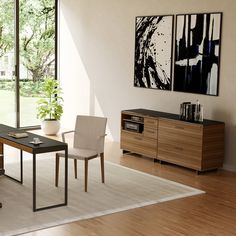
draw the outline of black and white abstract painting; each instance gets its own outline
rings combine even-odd
[[[135,60],[134,83],[135,87],[149,88],[165,90],[171,90],[171,72],[172,50],[173,23],[173,15],[169,15],[167,16],[144,16],[136,17],[136,24],[135,47]]]
[[[218,96],[219,78],[220,50],[221,32],[222,13],[205,13],[203,14],[193,14],[177,15],[176,22],[175,54],[174,73],[174,91],[186,92]]]

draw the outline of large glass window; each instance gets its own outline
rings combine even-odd
[[[16,121],[16,117],[15,88],[15,77],[12,72],[15,70],[15,62],[14,57],[15,53],[14,32],[14,0],[1,0],[0,3],[0,123],[7,124],[15,127]]]
[[[44,79],[48,77],[56,78],[56,38],[57,0],[1,0],[0,3],[0,107],[0,123],[22,127],[34,126],[39,125],[40,121],[36,118],[36,104],[41,95],[41,86]],[[4,38],[1,37],[1,32],[3,32]]]

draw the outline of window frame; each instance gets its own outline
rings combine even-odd
[[[31,130],[40,128],[40,125],[30,126],[21,126],[20,109],[21,111],[20,100],[20,43],[19,45],[20,39],[20,33],[19,29],[20,19],[19,14],[20,10],[19,6],[20,4],[20,0],[15,0],[15,16],[14,14],[15,20],[15,70],[15,83],[16,87],[15,94],[15,98],[16,104],[15,102],[16,120],[16,125],[15,123],[16,128]],[[58,19],[59,13],[58,15],[59,9],[59,0],[54,0],[55,4],[55,67],[54,76],[57,81],[58,77],[58,27],[59,17]]]

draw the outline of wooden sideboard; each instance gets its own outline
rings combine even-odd
[[[155,159],[175,164],[196,170],[197,171],[203,171],[220,168],[223,164],[224,152],[224,122],[203,119],[205,120],[201,123],[196,123],[179,120],[179,116],[175,114],[161,112],[143,109],[135,109],[131,110],[126,110],[121,112],[121,132],[120,147],[125,152],[131,152],[143,155]]]

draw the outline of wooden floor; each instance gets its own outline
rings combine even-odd
[[[185,235],[214,235],[225,236],[236,235],[236,173],[220,170],[197,175],[194,171],[168,164],[163,164],[155,163],[151,160],[135,155],[128,154],[123,156],[118,143],[107,142],[106,145],[105,157],[106,159],[125,166],[168,179],[204,190],[206,194],[186,198],[157,204],[113,214],[88,220],[80,221],[27,234],[24,236],[47,236],[51,235],[62,236],[72,236],[76,235],[83,236],[139,236],[147,235],[148,236],[168,235],[172,236]]]

